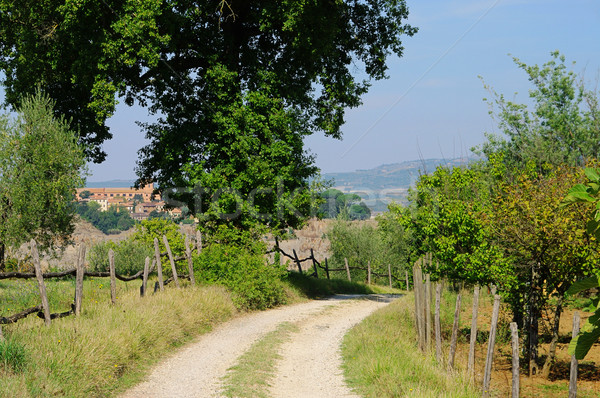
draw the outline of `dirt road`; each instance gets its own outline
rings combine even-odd
[[[229,321],[182,349],[156,367],[144,382],[123,394],[121,398],[164,397],[221,397],[220,380],[241,355],[255,342],[284,322],[296,323],[300,328],[281,349],[282,358],[277,365],[277,372],[269,392],[272,397],[325,397],[355,397],[345,385],[341,371],[340,342],[346,331],[374,311],[386,305],[391,299],[373,294],[367,299],[349,295],[339,295],[325,300],[318,300],[251,314]]]

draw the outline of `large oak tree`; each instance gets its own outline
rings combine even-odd
[[[105,157],[100,145],[111,136],[105,122],[113,114],[118,96],[130,104],[138,102],[160,117],[156,123],[142,125],[151,143],[141,150],[138,171],[140,185],[154,180],[162,187],[203,185],[203,200],[211,198],[212,213],[245,214],[256,220],[258,214],[266,214],[273,225],[294,224],[306,210],[307,196],[290,194],[307,186],[309,177],[314,173],[313,158],[305,152],[302,140],[305,136],[319,132],[339,139],[346,109],[358,106],[371,81],[386,77],[388,56],[403,54],[402,37],[413,35],[417,30],[404,22],[409,12],[404,0],[369,0],[357,1],[323,0],[301,1],[293,0],[271,1],[219,0],[208,1],[164,0],[49,0],[45,2],[2,0],[0,4],[0,67],[4,70],[8,104],[12,104],[38,84],[57,101],[57,111],[73,118],[91,158],[99,162]],[[258,199],[240,207],[238,199],[218,194],[225,202],[215,199],[215,192],[225,187],[255,198],[256,189],[262,190]]]

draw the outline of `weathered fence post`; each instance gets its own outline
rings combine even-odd
[[[349,267],[347,258],[343,259],[345,260],[345,269],[346,267],[348,281],[351,281],[351,276]]]
[[[408,271],[405,271],[406,281],[406,291],[409,291],[410,289],[409,280]]]
[[[328,259],[326,257],[325,260],[325,270],[327,279],[330,279],[328,263]]]
[[[311,258],[313,262],[314,274],[317,279],[318,277],[318,272],[316,260],[314,256],[314,252],[312,247],[310,250],[311,254]]]
[[[186,256],[188,264],[188,269],[190,282],[193,287],[195,284],[195,278],[193,266],[192,253],[188,236],[186,234],[185,241],[185,246]]]
[[[75,298],[75,315],[79,316],[81,312],[83,293],[83,282],[85,270],[84,271],[85,251],[85,246],[80,244],[76,263],[76,275]]]
[[[147,283],[150,265],[150,258],[146,256],[145,260],[144,271],[143,275],[142,284],[140,291],[141,298],[142,297],[144,297],[147,290]]]
[[[440,313],[440,308],[441,296],[442,288],[441,283],[437,282],[436,285],[435,320],[435,328],[436,350],[436,358],[437,362],[441,364],[442,360],[442,349],[441,336]]]
[[[108,253],[109,260],[110,282],[111,296],[111,300],[112,304],[116,304],[116,286],[115,273],[114,252],[111,248]]]
[[[369,259],[367,266],[367,284],[371,285],[371,262]]]
[[[298,257],[295,249],[293,249],[293,253],[294,255],[295,261],[297,265],[299,273],[302,275],[302,270],[300,261]]]
[[[157,268],[158,278],[158,286],[161,291],[163,291],[164,290],[164,286],[161,261],[160,250],[158,240],[155,236],[154,240],[155,256]],[[155,290],[156,292],[156,287]]]
[[[489,397],[489,392],[491,377],[493,359],[494,349],[496,334],[499,312],[500,302],[500,296],[495,294],[493,309],[490,332],[489,336],[484,373],[483,388],[483,397]]]
[[[418,336],[419,348],[423,351],[425,351],[426,338],[425,335],[425,318],[424,287],[422,276],[422,271],[418,260],[413,267],[413,277],[415,304],[416,320]]]
[[[477,334],[478,305],[479,299],[479,294],[480,290],[479,286],[475,286],[474,291],[473,298],[472,319],[470,337],[467,372],[469,380],[472,382],[474,381],[475,367],[475,349]]]
[[[392,288],[392,279],[391,268],[391,264],[388,264],[388,271],[389,283],[389,287]]]
[[[518,327],[516,322],[511,322],[510,325],[511,334],[512,352],[512,381],[511,398],[518,398],[520,390],[520,375],[519,352],[519,348]]]
[[[431,289],[430,274],[426,274],[425,297],[425,306],[426,328],[426,340],[427,350],[431,349]]]
[[[570,373],[569,391],[568,396],[570,398],[575,398],[577,394],[577,388],[578,366],[578,361],[574,354],[571,356]],[[580,315],[578,311],[574,313],[573,321],[572,338],[574,338],[578,335],[580,327]]]
[[[38,249],[37,248],[37,242],[33,238],[31,241],[31,248],[32,256],[34,264],[36,276],[38,283],[44,316],[46,326],[50,326],[51,322],[51,318],[45,284],[43,279],[43,275],[40,262]]]
[[[197,252],[199,255],[202,251],[202,235],[200,231],[196,231],[196,242]]]
[[[456,300],[456,304],[455,309],[453,326],[452,331],[450,348],[448,360],[448,368],[453,369],[455,357],[458,335],[459,323],[460,315],[461,297],[461,293],[458,293]]]
[[[163,242],[165,245],[167,253],[172,270],[173,279],[176,287],[179,288],[179,284],[177,272],[173,257],[173,255],[168,242],[166,235],[163,235],[162,238],[163,238]]]
[[[1,325],[0,326],[0,342],[6,341],[5,340],[5,338],[4,338]]]

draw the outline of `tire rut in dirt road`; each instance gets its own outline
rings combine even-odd
[[[244,352],[249,349],[252,344],[277,327],[281,322],[295,322],[306,319],[330,306],[336,307],[344,304],[343,299],[348,297],[335,296],[331,299],[311,301],[304,303],[246,315],[232,320],[216,327],[212,332],[201,336],[196,341],[179,350],[171,357],[160,363],[142,383],[125,392],[121,398],[155,398],[204,397],[218,397],[220,390],[220,379]]]
[[[290,340],[282,345],[280,349],[281,359],[278,363],[275,377],[271,385],[270,395],[275,398],[301,398],[358,397],[346,386],[341,368],[342,362],[340,348],[343,337],[347,331],[374,311],[386,305],[390,301],[386,302],[367,299],[354,299],[342,303],[304,320],[297,322],[300,330],[292,335]]]

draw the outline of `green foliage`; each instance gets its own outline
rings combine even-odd
[[[238,308],[249,310],[264,309],[284,304],[286,299],[282,281],[286,274],[285,268],[267,264],[263,254],[251,252],[244,248],[226,244],[211,244],[203,250],[201,254],[194,258],[194,267],[198,278],[206,282],[224,285],[233,293],[233,300]]]
[[[44,250],[65,243],[69,238],[74,228],[74,208],[72,201],[75,195],[75,188],[83,184],[82,174],[85,164],[82,148],[77,144],[75,135],[69,128],[69,122],[63,118],[53,116],[53,102],[38,90],[35,95],[25,97],[20,103],[15,121],[10,121],[7,116],[0,116],[0,264],[4,260],[4,246],[17,246],[34,238]]]
[[[369,219],[371,215],[371,211],[362,200],[360,196],[356,194],[345,194],[338,190],[332,188],[324,191],[319,194],[323,201],[319,207],[319,214],[326,218],[340,218],[344,220],[360,220]]]
[[[585,184],[577,184],[573,186],[563,200],[562,205],[566,207],[572,207],[581,202],[587,209],[587,232],[593,236],[596,242],[600,239],[600,175],[597,168],[585,168],[585,175],[588,180]],[[569,347],[569,353],[576,356],[579,359],[583,359],[595,343],[600,340],[600,296],[596,295],[592,300],[594,315],[590,317],[582,327],[578,336],[571,340]],[[596,275],[581,280],[572,285],[566,293],[573,295],[584,290],[600,287],[598,282],[600,279],[600,267],[596,267],[595,271]]]
[[[434,268],[426,270],[435,278],[447,278],[485,284],[495,279],[503,279],[502,270],[504,264],[498,250],[490,244],[489,234],[480,216],[490,199],[490,188],[489,173],[486,165],[474,163],[468,167],[438,167],[433,174],[421,176],[411,194],[411,206],[404,210],[400,208],[391,208],[397,215],[397,219],[411,234],[414,253],[413,257],[418,257],[426,253],[433,253],[435,257]]]
[[[544,172],[546,165],[560,165],[583,166],[587,160],[600,157],[600,124],[598,124],[600,109],[597,91],[586,89],[582,79],[565,66],[565,57],[558,52],[552,52],[550,61],[541,66],[535,65],[529,66],[514,57],[515,64],[527,74],[529,81],[535,86],[529,92],[529,97],[533,103],[532,107],[506,100],[504,96],[495,92],[486,86],[493,98],[489,101],[490,113],[497,121],[503,136],[488,135],[488,141],[479,148],[488,158],[496,153],[502,153],[509,171],[533,168],[539,172]]]
[[[350,267],[360,267],[366,269],[370,261],[373,273],[387,276],[378,279],[384,284],[388,284],[388,263],[391,267],[392,274],[403,276],[408,264],[409,253],[406,244],[406,237],[402,228],[391,228],[388,223],[384,229],[378,229],[372,224],[336,220],[326,234],[330,241],[332,254],[328,264],[332,268],[343,268],[347,258]],[[366,280],[366,270],[351,270],[352,280]],[[377,282],[378,277],[373,277],[373,282]]]
[[[27,362],[27,351],[23,345],[10,339],[6,340],[0,340],[0,364],[5,370],[12,371],[17,373],[21,372],[25,369]]]
[[[110,241],[96,243],[90,249],[88,253],[88,258],[90,269],[94,271],[109,271],[109,266],[108,253],[110,249],[114,249],[115,269],[118,274],[125,275],[131,275],[143,270],[146,257],[153,258],[153,252],[152,247],[146,244],[130,238],[117,243]]]
[[[88,4],[84,2],[51,0],[33,9],[30,4],[0,0],[0,67],[5,73],[6,103],[14,105],[20,96],[39,84],[54,96],[63,113],[73,115],[90,158],[101,162],[105,156],[99,145],[111,136],[105,122],[114,112],[118,96],[130,105],[137,101],[162,117],[157,122],[143,126],[150,143],[140,151],[139,183],[156,182],[160,187],[201,188],[196,198],[189,192],[181,197],[196,214],[204,214],[210,220],[245,226],[258,222],[276,227],[296,225],[310,215],[308,180],[316,171],[313,158],[304,150],[303,137],[319,132],[336,138],[340,137],[346,109],[359,106],[372,81],[386,78],[388,57],[404,53],[401,39],[418,31],[404,22],[409,12],[404,0],[359,2],[236,1],[126,1],[108,0],[101,4]],[[207,207],[194,209],[200,198]],[[364,72],[355,77],[356,64]]]
[[[180,233],[179,226],[171,220],[156,218],[149,220],[144,220],[136,226],[132,239],[145,247],[150,248],[151,252],[154,253],[154,239],[157,238],[158,240],[160,252],[166,252],[166,248],[163,241],[163,235],[167,237],[169,245],[174,257],[185,256],[185,237]],[[176,267],[179,272],[187,273],[187,263],[184,259],[176,263]],[[171,273],[170,264],[166,259],[162,261],[163,268],[163,272]]]
[[[100,209],[101,205],[96,202],[90,201],[92,202],[83,202],[77,203],[77,213],[85,220],[89,222],[105,234],[117,234],[123,231],[128,230],[134,226],[135,222],[131,217],[126,209],[112,206],[106,211],[101,211]]]

